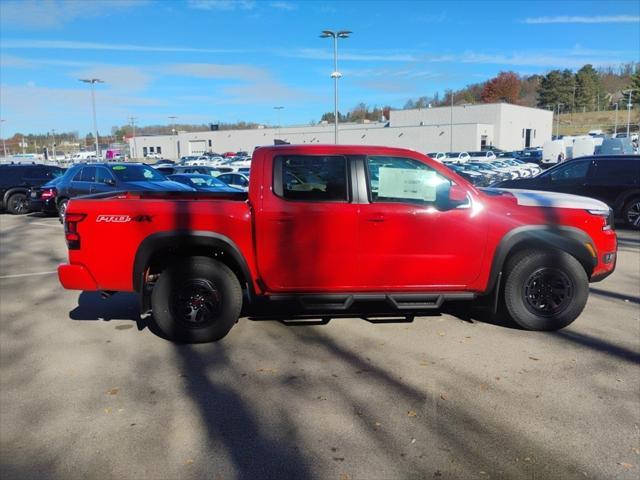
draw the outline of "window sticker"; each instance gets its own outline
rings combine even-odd
[[[381,167],[379,170],[379,176],[378,197],[410,199],[428,201],[436,201],[436,187],[440,182],[435,171],[419,169],[408,169]]]
[[[124,170],[128,167],[120,165],[115,165],[117,166],[112,166],[112,170],[116,171],[123,170]]]

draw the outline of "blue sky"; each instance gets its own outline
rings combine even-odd
[[[92,0],[4,0],[0,5],[0,113],[3,137],[16,133],[77,130],[83,135],[91,130],[91,107],[88,87],[76,79],[93,76],[106,81],[96,89],[99,132],[106,133],[133,114],[140,125],[167,124],[171,115],[183,123],[251,121],[273,125],[278,120],[274,106],[282,106],[282,124],[299,124],[318,120],[322,113],[333,109],[332,40],[319,38],[321,29],[352,29],[352,37],[340,42],[340,105],[343,112],[363,101],[372,105],[401,107],[406,100],[487,79],[506,69],[525,74],[542,73],[555,68],[578,68],[587,62],[599,67],[640,60],[640,1],[458,1],[364,1],[336,2],[248,0]]]

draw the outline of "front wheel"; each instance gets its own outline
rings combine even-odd
[[[207,257],[191,257],[182,259],[162,272],[152,291],[151,302],[153,319],[160,332],[170,340],[188,343],[199,343],[216,341],[224,337],[238,320],[242,305],[242,290],[236,276],[227,266],[220,262]]]
[[[520,326],[529,330],[551,331],[561,329],[572,323],[582,313],[587,301],[589,288],[587,275],[581,264],[572,256],[565,252],[557,251],[526,250],[518,253],[507,262],[504,301],[508,315]]]

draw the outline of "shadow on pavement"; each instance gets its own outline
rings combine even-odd
[[[635,364],[640,364],[640,353],[628,349],[611,343],[603,339],[594,337],[586,334],[568,330],[561,330],[550,334],[558,338],[571,342],[575,344],[613,356],[621,360]]]
[[[108,298],[102,298],[100,292],[89,291],[83,291],[78,298],[78,306],[69,312],[69,316],[72,320],[91,321],[132,320],[136,322],[138,330],[142,330],[148,326],[147,321],[141,318],[139,311],[138,295],[134,293],[118,293]]]
[[[626,295],[606,290],[591,287],[589,292],[598,296],[607,297],[613,299],[621,300],[626,301],[631,303],[640,304],[640,298],[638,297]]]

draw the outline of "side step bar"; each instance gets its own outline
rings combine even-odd
[[[337,312],[350,310],[357,303],[371,304],[376,302],[385,304],[393,310],[400,311],[413,311],[439,309],[445,301],[466,301],[475,299],[476,294],[472,292],[445,292],[441,293],[427,293],[405,294],[386,293],[366,294],[355,293],[351,294],[311,294],[273,295],[263,298],[271,304],[290,303],[299,305],[303,311],[316,311]]]

